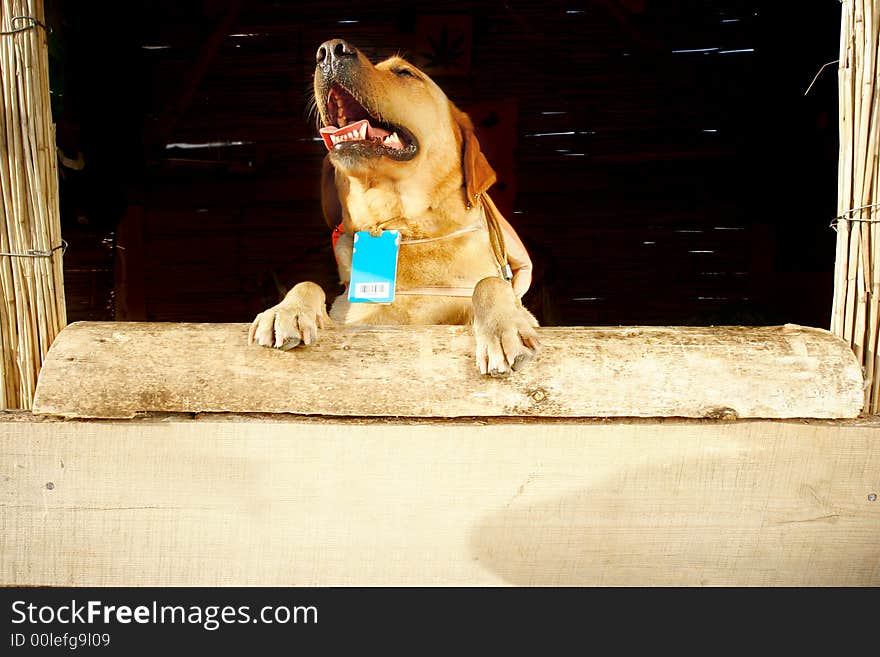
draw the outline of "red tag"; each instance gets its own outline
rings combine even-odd
[[[344,234],[343,224],[339,224],[333,232],[331,237],[332,241],[332,245],[334,253],[334,257],[336,254],[336,248],[339,237]],[[337,259],[338,262],[338,256]]]

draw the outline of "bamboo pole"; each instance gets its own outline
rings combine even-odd
[[[874,255],[869,274],[869,312],[871,319],[868,346],[869,369],[870,375],[867,392],[868,398],[868,406],[876,412],[880,411],[880,355],[877,350],[880,345],[880,222],[880,213],[874,207],[871,215],[872,223],[867,224],[868,239]],[[875,171],[873,195],[874,200],[880,199],[880,137],[874,145]],[[875,52],[880,54],[880,31],[877,32],[875,43]],[[880,0],[874,0],[874,6],[875,16],[880,16]],[[880,98],[874,111],[880,124]]]
[[[0,408],[30,408],[40,367],[56,335],[66,325],[57,172],[54,127],[50,112],[47,42],[44,21],[43,0],[0,0],[0,70],[0,84],[4,109],[0,121],[0,198],[4,220],[0,226],[0,307],[0,345],[3,351],[3,362],[0,368]]]
[[[864,32],[861,39],[862,82],[860,99],[861,119],[859,151],[865,155],[859,158],[860,168],[860,177],[857,181],[857,190],[865,205],[874,202],[871,192],[875,173],[873,169],[875,148],[872,133],[876,131],[877,114],[875,110],[876,44],[876,16],[874,10],[874,0],[863,0]],[[868,282],[870,278],[871,264],[871,252],[868,238],[869,222],[858,222],[856,231],[860,261],[860,266],[857,271],[857,286],[854,292],[856,313],[854,325],[853,343],[857,357],[861,357],[864,362],[866,376],[872,376],[873,366],[868,349],[870,319],[869,310]],[[870,207],[859,211],[859,218],[870,221],[874,210]]]
[[[855,207],[859,194],[859,184],[862,174],[860,151],[862,105],[859,94],[863,78],[862,46],[864,35],[864,25],[863,4],[862,0],[854,0],[854,13],[852,26],[854,31],[852,62],[853,83],[851,92],[853,96],[853,143],[851,151],[853,158],[853,175],[851,199]],[[856,309],[855,297],[858,283],[858,275],[859,269],[856,263],[859,256],[859,245],[857,224],[855,230],[852,226],[849,235],[848,258],[853,264],[848,271],[846,281],[846,298],[844,320],[844,337],[852,345],[857,357],[861,360],[858,343],[855,337]]]
[[[870,274],[869,305],[870,326],[868,348],[868,366],[867,370],[869,386],[867,390],[868,404],[876,413],[880,407],[880,355],[877,350],[880,345],[880,263],[878,253],[880,246],[880,214],[875,207],[870,216],[872,223],[867,224],[868,239],[875,255]],[[880,137],[874,144],[873,156],[875,161],[875,172],[880,168]],[[874,175],[872,199],[880,199],[880,175]],[[880,97],[875,106],[875,115],[880,125]],[[880,32],[877,33],[875,43],[875,48],[880,54]],[[880,16],[880,0],[875,0],[874,7],[876,15]]]
[[[852,159],[850,151],[852,143],[852,124],[853,110],[851,105],[852,97],[848,90],[852,84],[852,63],[850,59],[852,35],[852,3],[843,4],[838,80],[840,113],[839,126],[838,215],[842,215],[851,206]],[[833,301],[831,330],[841,337],[844,333],[844,313],[849,236],[849,223],[841,220],[837,226],[838,236],[836,253],[835,286],[836,293]]]
[[[860,224],[860,231],[862,238],[863,267],[865,272],[865,320],[866,326],[864,350],[865,374],[868,384],[866,391],[868,405],[876,405],[874,391],[877,386],[878,373],[877,352],[877,336],[880,325],[878,321],[878,290],[875,281],[880,263],[877,262],[876,220],[878,215],[876,208],[872,206],[867,211],[868,221]],[[878,156],[880,156],[880,144],[878,144],[878,127],[880,123],[880,91],[875,83],[871,107],[871,138],[867,155],[868,168],[873,174],[865,178],[863,189],[863,196],[876,202],[878,198],[877,192],[880,175],[878,168]],[[880,0],[871,0],[873,27],[869,49],[872,54],[872,62],[875,69],[875,77],[880,74],[877,70],[877,54],[880,49],[880,33],[877,28],[880,23]]]
[[[880,361],[878,357],[878,336],[880,330],[880,210],[877,206],[880,201],[880,61],[880,0],[844,0],[842,6],[839,75],[840,140],[838,194],[838,235],[835,272],[835,292],[831,323],[832,331],[850,343],[866,377],[865,406],[869,413],[880,413]]]

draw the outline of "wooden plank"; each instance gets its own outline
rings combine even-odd
[[[125,421],[52,420],[25,415],[0,418],[0,581],[8,585],[137,586],[316,585],[567,585],[880,586],[880,438],[880,421],[698,421],[694,420],[514,421],[396,421],[205,416],[201,419],[159,417]]]
[[[342,327],[322,332],[316,345],[287,352],[246,345],[246,324],[191,324],[83,322],[68,326],[54,343],[38,382],[33,411],[68,417],[123,418],[147,411],[292,413],[310,415],[444,417],[483,416],[576,417],[600,416],[763,417],[857,417],[863,403],[862,376],[848,347],[825,330],[799,327],[576,327],[540,329],[543,348],[538,359],[508,379],[495,379],[479,376],[472,353],[473,339],[468,327]]]

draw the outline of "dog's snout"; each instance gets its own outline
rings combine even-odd
[[[341,39],[333,39],[327,41],[320,45],[317,51],[316,58],[318,65],[327,70],[334,69],[356,58],[357,54],[357,49],[352,45],[346,41]]]

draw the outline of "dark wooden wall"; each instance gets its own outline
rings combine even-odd
[[[307,110],[316,47],[328,37],[345,37],[375,59],[401,52],[419,61],[429,33],[446,22],[457,70],[434,76],[455,102],[471,113],[501,180],[495,193],[535,258],[539,275],[527,301],[546,324],[699,324],[796,322],[826,327],[830,314],[836,182],[836,77],[832,67],[805,98],[804,91],[820,65],[837,57],[839,4],[803,9],[796,29],[777,3],[727,0],[662,2],[650,0],[370,2],[198,1],[155,0],[138,5],[123,29],[95,5],[56,3],[58,87],[70,101],[57,109],[66,139],[86,155],[87,167],[63,181],[65,231],[71,244],[66,260],[71,318],[123,317],[178,321],[248,321],[286,286],[306,278],[338,291],[328,233],[319,211],[318,174],[324,151]],[[190,150],[170,144],[227,144]]]

